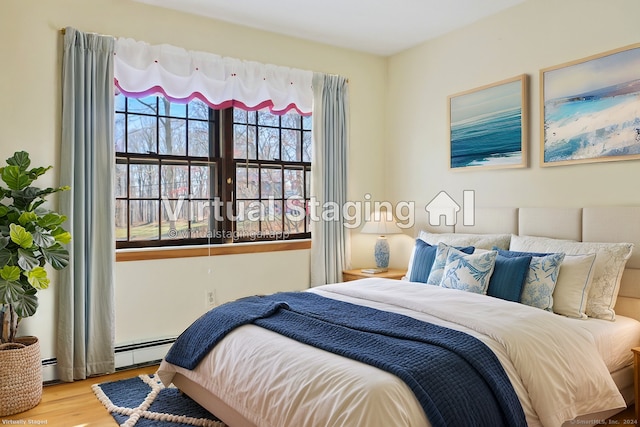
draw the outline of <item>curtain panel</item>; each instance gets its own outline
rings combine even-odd
[[[57,363],[60,379],[64,381],[83,379],[91,375],[113,372],[115,367],[114,345],[115,335],[114,292],[115,238],[113,180],[115,157],[113,135],[114,117],[113,54],[115,41],[113,37],[80,32],[72,28],[66,28],[63,45],[62,78],[62,132],[60,185],[69,185],[71,190],[59,194],[60,211],[67,216],[72,239],[69,245],[70,263],[68,268],[61,270],[58,297]]]
[[[314,93],[313,130],[313,158],[311,182],[312,196],[320,210],[315,216],[321,219],[323,206],[337,205],[341,213],[339,219],[325,221],[319,220],[311,220],[312,245],[311,250],[311,286],[317,286],[329,283],[337,283],[342,281],[342,271],[347,268],[350,261],[350,245],[349,232],[343,224],[343,209],[347,201],[348,129],[349,100],[347,79],[340,76],[314,73],[313,83]]]
[[[120,38],[116,41],[114,61],[114,72],[118,89],[127,96],[136,97],[159,94],[174,102],[188,102],[194,99],[199,99],[215,109],[220,109],[235,106],[251,111],[265,108],[269,108],[274,114],[283,114],[292,109],[303,115],[310,115],[313,107],[312,72],[308,71],[224,57],[209,53],[192,51],[169,45],[151,45],[147,43],[126,38]]]

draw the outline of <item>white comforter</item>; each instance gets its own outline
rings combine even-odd
[[[530,426],[556,427],[581,415],[625,407],[625,403],[595,347],[592,335],[568,319],[539,309],[486,296],[420,284],[375,278],[319,287],[309,291],[332,298],[395,312],[466,332],[480,339],[494,351],[509,376],[521,402]],[[379,369],[313,348],[252,325],[235,329],[192,372],[162,361],[159,372],[162,382],[169,384],[177,371],[207,388],[258,426],[402,426],[427,426],[428,422],[418,402],[409,388],[398,378]]]

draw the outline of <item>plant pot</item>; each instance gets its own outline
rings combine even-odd
[[[23,412],[36,406],[42,398],[42,370],[39,341],[36,337],[21,337],[16,339],[16,343],[0,344],[0,416],[5,416]]]

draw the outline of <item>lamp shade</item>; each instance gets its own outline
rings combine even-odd
[[[391,213],[376,211],[369,218],[361,230],[362,233],[369,234],[385,235],[402,233],[402,230],[398,226]]]

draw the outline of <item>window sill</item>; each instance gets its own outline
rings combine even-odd
[[[195,257],[242,254],[310,249],[311,245],[311,239],[295,240],[271,242],[240,243],[203,246],[176,247],[160,248],[136,249],[122,249],[116,250],[116,262],[165,259]]]

